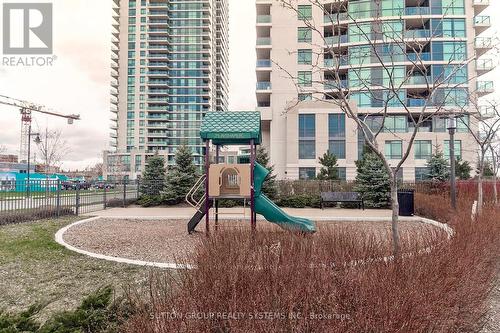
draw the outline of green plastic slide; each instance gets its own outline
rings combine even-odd
[[[308,219],[290,216],[263,194],[261,193],[262,185],[269,172],[268,170],[258,163],[257,162],[254,169],[255,185],[255,207],[256,213],[260,214],[268,221],[276,224],[285,229],[311,233],[316,232],[316,228],[315,223]]]

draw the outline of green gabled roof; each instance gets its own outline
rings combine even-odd
[[[255,144],[261,144],[261,121],[260,112],[249,111],[233,112],[210,112],[206,114],[202,123],[200,131],[200,136],[204,141],[208,140],[212,140],[213,144],[220,145],[241,145],[250,144],[251,139],[255,140]]]

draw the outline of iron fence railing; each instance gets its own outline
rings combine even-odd
[[[111,207],[124,206],[139,198],[139,183],[135,181],[80,183],[49,179],[44,179],[16,180],[2,179],[0,183],[0,225],[3,224],[69,215],[79,215],[101,210]]]

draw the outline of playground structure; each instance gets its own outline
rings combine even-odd
[[[215,209],[215,227],[218,227],[219,214],[218,199],[241,199],[250,201],[250,221],[252,230],[256,229],[257,214],[261,215],[268,221],[276,224],[285,229],[290,230],[311,233],[316,231],[315,224],[309,219],[294,217],[286,213],[262,193],[262,186],[269,172],[265,167],[256,162],[256,149],[262,140],[260,112],[211,112],[206,115],[201,126],[200,135],[205,143],[205,173],[196,183],[186,197],[186,201],[198,210],[188,223],[188,232],[192,234],[205,216],[205,228],[208,235],[210,231],[210,210]],[[250,164],[219,164],[219,157],[220,147],[229,145],[250,146]],[[215,163],[211,164],[210,153],[211,143],[215,148]],[[203,192],[202,197],[196,198],[199,192]]]

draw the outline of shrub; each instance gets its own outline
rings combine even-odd
[[[154,195],[143,195],[145,196],[141,196],[137,202],[137,204],[141,205],[143,207],[152,207],[161,205],[163,202],[162,196],[160,195],[152,196]]]
[[[248,231],[224,230],[202,240],[192,261],[198,268],[178,272],[174,275],[151,277],[151,289],[148,300],[138,304],[138,311],[122,329],[127,332],[365,332],[467,332],[476,330],[488,308],[487,298],[494,281],[496,270],[495,262],[500,254],[500,224],[496,221],[499,211],[491,208],[477,221],[471,222],[464,202],[458,213],[449,218],[455,229],[455,236],[447,242],[433,234],[423,234],[420,242],[413,242],[410,234],[402,244],[405,252],[412,251],[413,256],[396,261],[370,260],[383,256],[390,251],[390,245],[380,241],[380,237],[363,230],[354,232],[346,227],[306,236],[279,231],[258,232],[252,237]],[[447,198],[436,196],[432,199],[444,207],[448,206]],[[416,251],[433,244],[432,251]],[[238,318],[222,316],[241,312]],[[185,317],[194,313],[203,317]]]
[[[15,223],[20,223],[34,221],[42,219],[57,217],[58,215],[56,207],[43,207],[31,209],[10,211],[0,213],[0,225],[10,224]],[[59,210],[59,216],[65,216],[74,215],[75,213],[73,209],[68,207],[61,207]]]
[[[320,195],[294,195],[281,198],[275,203],[280,207],[297,208],[304,208],[308,207],[315,208],[320,208]]]

